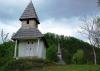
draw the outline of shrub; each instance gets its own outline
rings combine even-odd
[[[48,48],[47,51],[46,57],[49,61],[56,62],[58,61],[57,52],[57,48],[53,46],[52,46]]]
[[[84,60],[83,61],[84,57],[84,51],[80,49],[78,50],[77,51],[73,56],[72,60],[74,64],[82,64]]]
[[[22,59],[14,60],[8,63],[5,68],[6,68],[5,71],[24,71],[37,70],[38,68],[38,70],[43,68],[43,67],[45,64],[45,60],[36,58],[32,59]]]

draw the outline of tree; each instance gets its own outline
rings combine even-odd
[[[100,26],[98,26],[98,23],[100,25],[100,21],[98,17],[94,18],[91,18],[83,20],[83,25],[81,27],[81,33],[86,35],[91,45],[94,45],[92,46],[94,57],[94,63],[97,64],[96,57],[96,52],[94,47],[98,47],[99,49],[100,41],[100,28],[99,30]],[[99,38],[99,39],[98,40],[98,38]]]
[[[52,46],[47,49],[47,54],[46,55],[48,60],[53,62],[57,62],[58,61],[57,52],[57,48],[56,48]]]
[[[0,66],[7,64],[7,63],[13,59],[14,47],[14,42],[10,41],[6,42],[2,43],[4,44],[0,44]]]
[[[83,63],[84,55],[84,51],[81,49],[77,50],[77,51],[73,56],[72,61],[76,64],[82,64]]]
[[[72,61],[73,55],[78,51],[76,50],[82,49],[84,52],[84,58],[82,60],[83,63],[81,64],[88,64],[86,63],[91,64],[93,64],[93,55],[92,46],[88,43],[74,37],[70,37],[58,35],[50,33],[46,33],[48,34],[44,34],[44,36],[48,44],[49,49],[48,47],[47,52],[46,56],[47,54],[47,59],[54,62],[58,62],[57,59],[57,53],[58,39],[60,44],[62,54],[62,58],[66,64],[72,64],[73,62]],[[97,55],[97,60],[100,65],[100,60],[99,62],[100,58],[99,56],[100,52],[99,53],[100,49],[96,48],[97,51],[98,49],[97,53],[98,57]]]
[[[95,32],[94,30],[95,36],[94,40],[96,43],[96,47],[100,48],[100,18],[99,16],[96,20],[96,27]]]
[[[1,31],[1,35],[0,33],[1,37],[2,43],[6,42],[6,41],[8,37],[9,33],[4,33],[3,28]]]

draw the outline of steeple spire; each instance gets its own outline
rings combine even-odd
[[[32,1],[33,0],[30,0],[30,2],[24,11],[20,18],[21,22],[23,20],[28,20],[33,19],[38,23],[36,24],[40,24],[39,20],[34,7]]]

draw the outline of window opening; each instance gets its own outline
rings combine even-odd
[[[29,20],[27,20],[27,24],[29,24]]]
[[[28,43],[29,45],[29,40]]]

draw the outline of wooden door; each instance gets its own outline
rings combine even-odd
[[[36,48],[34,44],[30,43],[28,45],[28,56],[36,56]]]

